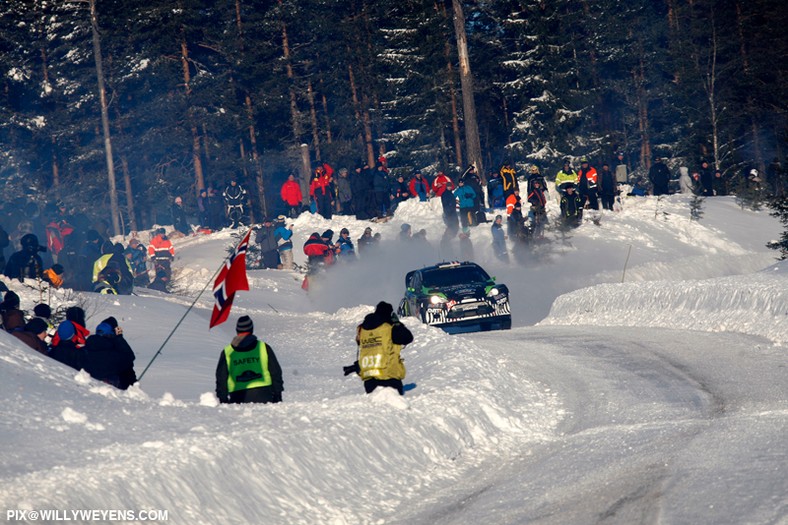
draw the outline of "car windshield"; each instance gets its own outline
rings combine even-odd
[[[441,268],[423,272],[423,286],[430,288],[438,288],[457,285],[466,284],[487,282],[490,278],[488,274],[478,266],[458,266],[460,267]]]

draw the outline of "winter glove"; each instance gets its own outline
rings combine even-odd
[[[360,373],[360,368],[357,360],[353,365],[343,367],[344,374],[345,376],[349,375],[353,373]]]

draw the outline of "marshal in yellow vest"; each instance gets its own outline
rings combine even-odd
[[[406,372],[404,364],[400,356],[401,346],[392,342],[392,325],[384,323],[380,326],[371,330],[360,328],[358,333],[359,345],[359,359],[360,375],[363,380],[374,379],[384,380],[389,379],[404,379]]]
[[[263,342],[259,341],[253,350],[241,352],[237,351],[230,345],[224,348],[224,352],[228,369],[227,384],[229,393],[249,389],[272,385],[272,380],[268,365],[268,353]]]

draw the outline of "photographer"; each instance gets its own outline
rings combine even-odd
[[[38,279],[42,278],[44,269],[42,260],[38,253],[47,251],[45,247],[39,245],[38,239],[35,234],[26,234],[20,240],[21,250],[11,255],[6,264],[5,273],[9,278],[22,280],[26,278]]]

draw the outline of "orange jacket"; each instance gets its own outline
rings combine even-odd
[[[174,248],[171,242],[163,234],[159,234],[152,238],[148,247],[148,253],[151,258],[155,257],[160,258],[167,258],[171,259],[174,258]]]
[[[517,202],[521,200],[520,196],[513,193],[506,198],[506,209],[507,215],[511,215]]]
[[[63,278],[57,274],[55,272],[51,267],[43,272],[44,278],[46,280],[55,288],[60,288],[63,284]]]

